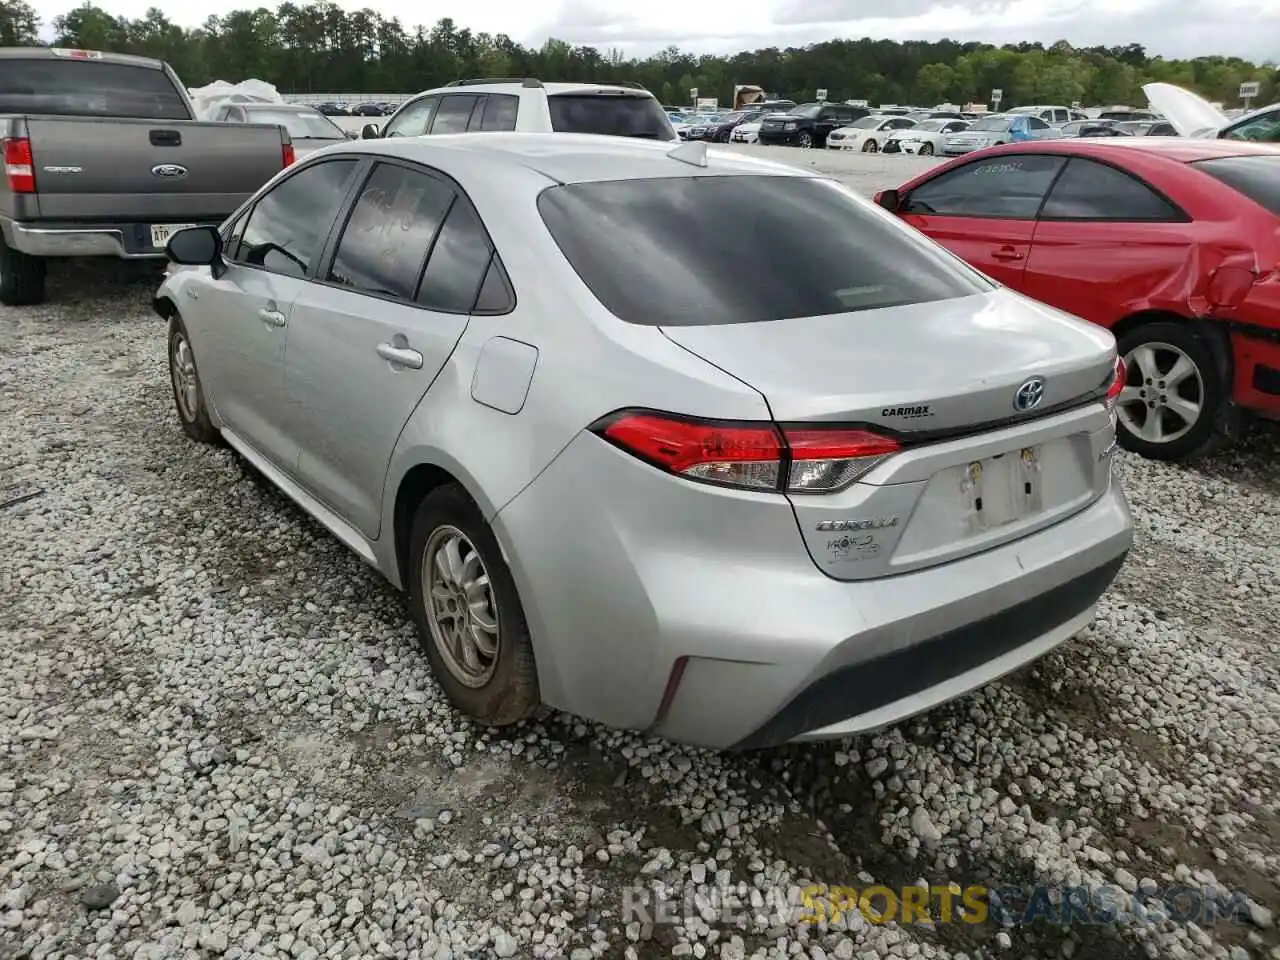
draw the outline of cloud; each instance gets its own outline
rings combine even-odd
[[[1182,58],[1213,55],[1239,56],[1258,62],[1277,57],[1275,38],[1280,27],[1280,0],[999,0],[896,0],[871,7],[868,0],[740,0],[732,16],[725,17],[723,7],[680,9],[680,0],[655,0],[642,18],[620,4],[584,10],[584,0],[569,0],[534,32],[576,44],[619,48],[629,55],[645,56],[673,44],[685,52],[725,55],[768,47],[801,46],[834,39],[872,37],[903,41],[948,39],[999,44],[1026,42],[1049,44],[1064,39],[1076,47],[1142,44],[1150,55]]]

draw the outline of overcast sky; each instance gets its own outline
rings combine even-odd
[[[766,46],[800,45],[836,38],[938,39],[944,37],[1000,43],[1028,40],[1048,43],[1064,38],[1076,46],[1144,44],[1150,53],[1174,58],[1223,53],[1257,60],[1280,60],[1280,0],[733,0],[548,0],[469,0],[463,5],[417,0],[345,1],[340,4],[347,9],[369,6],[386,16],[399,16],[405,24],[432,23],[444,15],[475,31],[503,32],[524,43],[538,45],[548,37],[605,48],[618,47],[630,55],[645,55],[672,44],[688,52],[729,53]],[[176,22],[193,27],[210,14],[263,4],[264,0],[208,0],[199,4],[168,0],[98,0],[104,7],[119,15],[138,17],[150,6],[158,6]],[[47,20],[75,4],[36,3]]]

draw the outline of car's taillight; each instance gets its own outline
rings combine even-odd
[[[11,192],[15,193],[30,194],[36,192],[33,157],[30,140],[26,138],[6,138],[3,143],[6,178]]]
[[[659,468],[690,479],[734,488],[795,493],[829,493],[845,488],[902,447],[895,439],[858,428],[807,426],[785,426],[756,422],[710,421],[646,411],[628,411],[608,417],[591,427],[593,432],[627,452]]]
[[[1127,367],[1123,358],[1117,355],[1115,362],[1113,377],[1108,387],[1105,397],[1105,403],[1108,411],[1114,411],[1127,381]]]
[[[291,165],[296,161],[296,155],[295,150],[291,143],[284,143],[282,149],[283,169]]]

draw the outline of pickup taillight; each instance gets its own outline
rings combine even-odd
[[[5,169],[8,186],[12,193],[31,194],[36,192],[33,157],[30,140],[26,138],[5,138],[3,142]]]
[[[283,161],[282,168],[286,168],[291,165],[296,161],[296,155],[295,150],[291,143],[284,143],[282,150],[282,159]]]

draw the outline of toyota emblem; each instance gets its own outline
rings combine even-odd
[[[1045,388],[1044,378],[1036,376],[1027,380],[1019,386],[1014,396],[1013,405],[1016,410],[1022,412],[1030,411],[1038,406],[1043,399]]]

